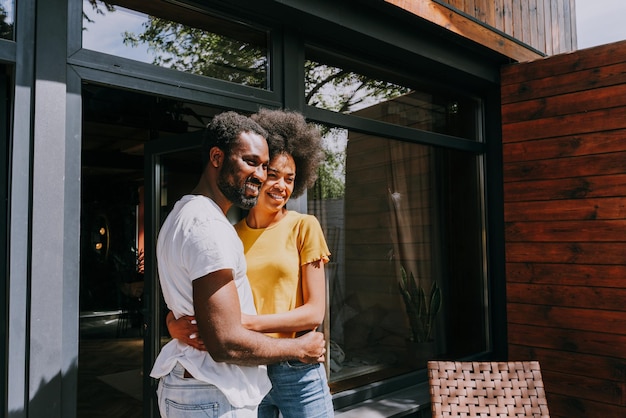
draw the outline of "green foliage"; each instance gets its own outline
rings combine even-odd
[[[13,23],[6,23],[10,20],[7,12],[3,5],[0,5],[0,38],[7,39],[13,39],[13,30],[14,26]]]
[[[310,105],[343,113],[350,112],[378,103],[384,102],[409,92],[411,89],[399,85],[360,74],[347,70],[307,60],[305,64],[305,78],[306,102]]]
[[[434,280],[427,298],[424,289],[416,282],[412,272],[411,272],[408,278],[405,269],[401,266],[401,278],[399,282],[399,289],[404,301],[412,332],[411,339],[416,342],[424,342],[432,340],[432,331],[435,318],[441,309],[442,301],[441,290]]]
[[[135,34],[128,31],[124,33],[124,44],[135,47],[141,44],[146,44],[154,56],[153,64],[195,74],[208,76],[240,84],[262,88],[265,84],[267,60],[263,51],[249,43],[156,17],[150,16],[148,21],[143,24],[143,33]]]
[[[332,199],[343,198],[345,191],[345,184],[343,179],[345,178],[345,152],[333,152],[324,148],[325,157],[318,170],[318,178],[312,190],[313,194],[313,199],[317,200],[326,199]]]
[[[92,8],[93,12],[98,15],[106,15],[105,11],[108,12],[115,12],[115,7],[108,3],[102,1],[94,0],[88,0]],[[86,13],[83,8],[82,15],[84,21],[90,23],[94,23],[94,20]],[[99,7],[102,6],[103,8]]]

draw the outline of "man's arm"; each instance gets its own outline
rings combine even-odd
[[[308,363],[324,362],[325,342],[322,333],[312,331],[296,339],[278,339],[244,328],[241,323],[241,312],[238,294],[233,278],[232,270],[226,269],[214,272],[193,281],[193,300],[196,320],[200,334],[208,351],[215,361],[249,365],[268,364],[291,359],[296,359]]]

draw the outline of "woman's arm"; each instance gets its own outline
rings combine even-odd
[[[324,263],[319,260],[307,264],[301,267],[303,295],[303,305],[288,312],[262,315],[250,315],[242,314],[242,325],[251,330],[267,333],[278,332],[290,332],[309,331],[316,328],[322,323],[325,313],[326,296]],[[166,321],[168,330],[171,336],[197,349],[206,350],[195,323],[195,318],[191,316],[184,316],[176,320],[170,311]]]
[[[326,296],[324,263],[320,260],[306,264],[301,267],[302,284],[303,294],[303,305],[287,312],[271,314],[257,315],[242,315],[242,322],[243,326],[249,329],[265,333],[274,332],[291,332],[306,331],[317,328],[323,321],[325,313]]]
[[[172,312],[170,310],[166,317],[166,326],[171,337],[179,340],[197,349],[206,351],[203,341],[200,337],[195,317],[191,316],[183,316],[177,320],[175,318]]]

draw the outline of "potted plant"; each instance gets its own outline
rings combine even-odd
[[[421,285],[417,284],[412,271],[407,278],[407,273],[403,267],[401,267],[401,277],[399,283],[399,289],[403,299],[411,328],[411,334],[410,341],[414,343],[423,343],[432,341],[433,324],[435,319],[441,308],[442,302],[441,290],[434,280],[428,294],[426,293]]]

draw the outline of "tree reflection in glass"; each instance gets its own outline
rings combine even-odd
[[[13,40],[14,19],[14,15],[15,5],[14,0],[0,0],[0,38],[4,39]]]
[[[113,6],[98,0],[83,0],[83,47],[90,49],[188,73],[201,75],[257,88],[268,88],[267,78],[269,61],[267,50],[267,33],[248,26],[204,14],[201,19],[193,18],[195,14],[184,8],[161,2],[157,8],[149,2],[145,5],[146,10],[139,11],[127,9],[118,5]],[[176,16],[177,21],[169,20]]]

